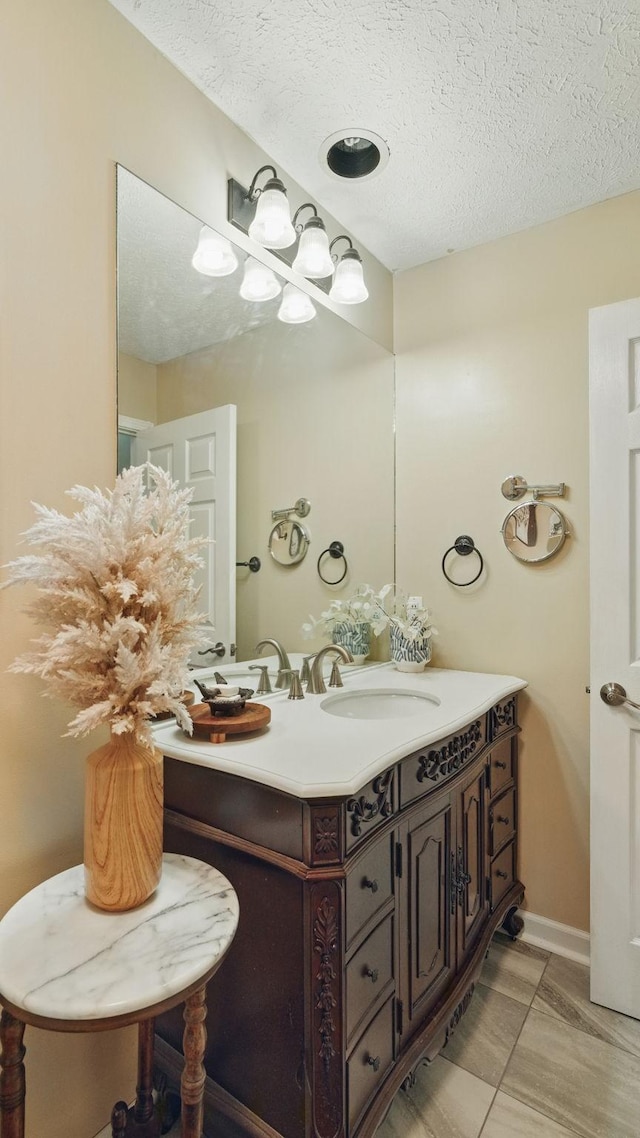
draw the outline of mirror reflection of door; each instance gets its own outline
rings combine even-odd
[[[221,641],[226,653],[215,658],[229,661],[234,654],[236,637],[235,621],[236,503],[236,408],[231,404],[152,427],[135,435],[131,445],[131,459],[135,465],[149,461],[167,471],[173,479],[193,491],[190,509],[192,536],[206,538],[201,554],[204,564],[196,578],[200,589],[200,610],[203,614],[202,632],[207,639],[201,651]],[[203,663],[196,649],[191,664]],[[213,658],[209,655],[203,659],[210,664]]]

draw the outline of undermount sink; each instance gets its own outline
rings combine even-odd
[[[423,715],[439,706],[440,700],[435,696],[426,692],[406,689],[365,689],[345,692],[325,698],[320,705],[323,711],[332,715],[345,718],[365,720],[398,719],[412,716]]]

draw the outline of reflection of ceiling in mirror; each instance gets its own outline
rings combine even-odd
[[[229,277],[207,277],[196,271],[191,264],[201,226],[199,220],[123,168],[118,166],[118,336],[120,352],[151,363],[159,363],[186,355],[270,322],[276,318],[280,297],[260,303],[244,301],[239,295],[245,254],[237,247],[238,267]]]

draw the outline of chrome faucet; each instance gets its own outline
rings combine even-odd
[[[325,655],[330,652],[336,652],[342,659],[346,663],[353,663],[353,657],[350,651],[340,645],[334,644],[329,644],[322,648],[316,655],[310,670],[310,676],[307,688],[307,694],[322,694],[326,692],[326,688],[323,677],[322,666]],[[342,686],[335,679],[333,673],[330,682],[330,686]]]
[[[267,638],[262,640],[257,644],[255,649],[256,653],[260,654],[262,648],[268,645],[272,646],[276,651],[278,658],[278,671],[275,683],[276,689],[282,689],[288,686],[288,674],[291,668],[290,661],[287,653],[282,646],[277,640],[271,638]]]

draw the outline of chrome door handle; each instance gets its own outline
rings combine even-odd
[[[616,706],[627,705],[635,709],[640,710],[640,704],[628,699],[626,692],[623,686],[613,681],[602,686],[600,690],[601,700],[611,706]]]

